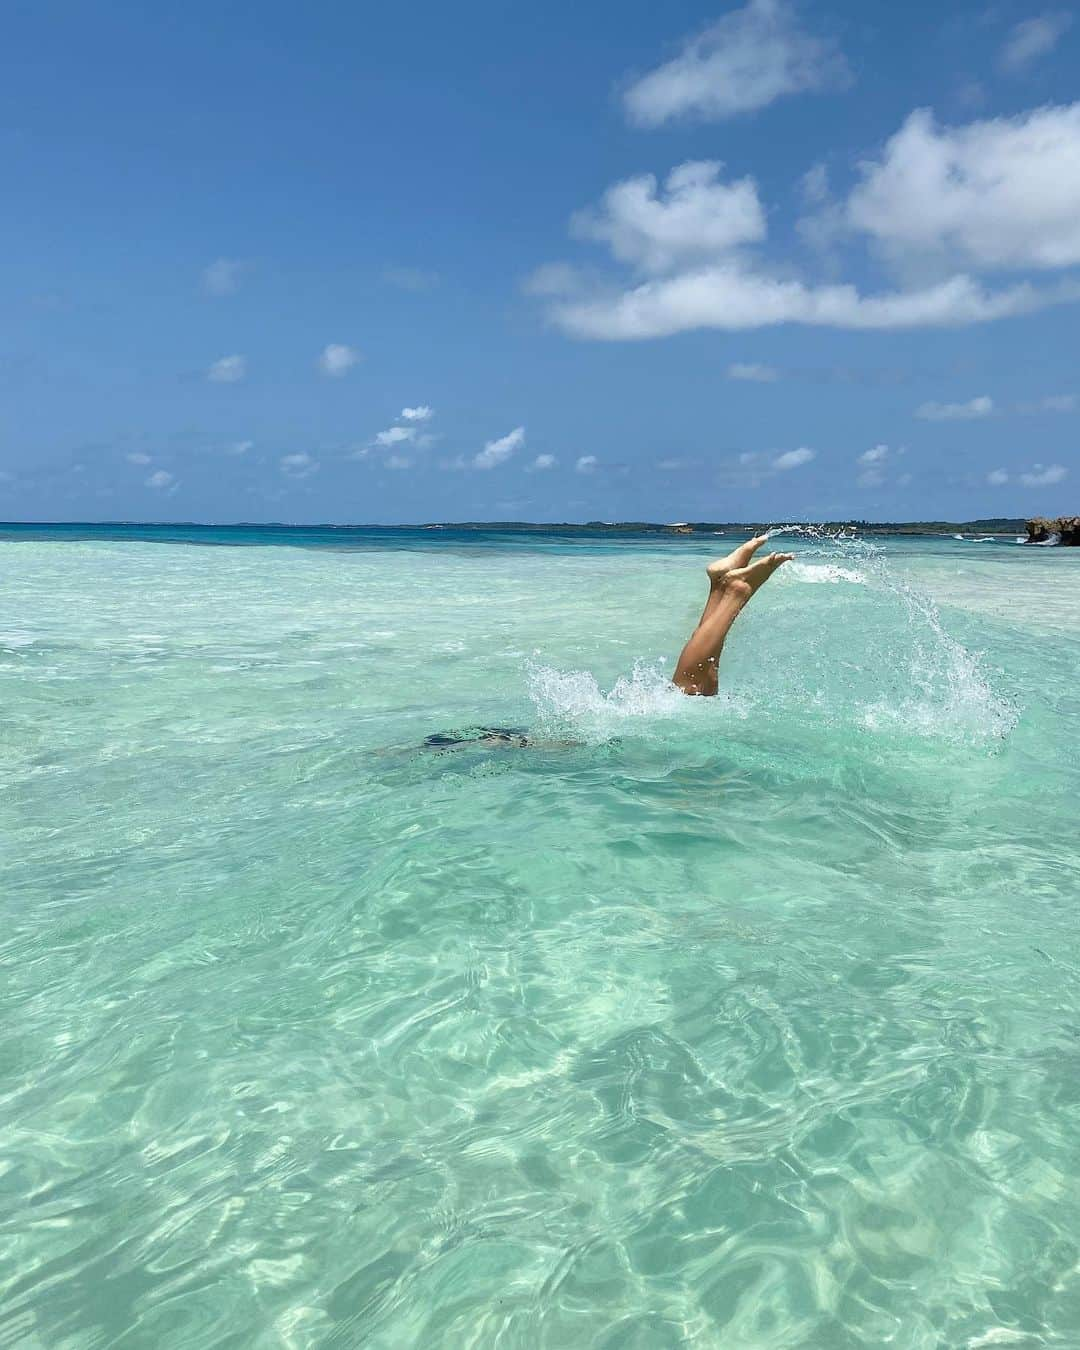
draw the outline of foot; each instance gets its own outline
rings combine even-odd
[[[793,559],[794,555],[789,553],[772,553],[748,565],[731,569],[719,583],[724,589],[738,596],[745,602],[782,564]]]
[[[711,585],[715,586],[720,585],[733,570],[747,567],[754,553],[767,539],[767,535],[759,535],[752,538],[735,549],[732,553],[709,564],[706,569]]]

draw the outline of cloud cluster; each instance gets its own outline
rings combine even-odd
[[[434,410],[428,405],[423,404],[403,408],[395,424],[377,433],[369,443],[355,451],[348,457],[358,460],[367,460],[373,451],[384,452],[380,462],[386,469],[403,470],[413,467],[417,460],[411,452],[426,449],[438,439],[424,428],[434,415]],[[487,440],[482,449],[471,455],[457,454],[438,460],[438,467],[445,470],[464,470],[489,471],[504,465],[526,445],[525,427],[518,426],[501,436]],[[547,471],[557,466],[558,462],[553,454],[539,454],[526,468],[527,472]]]
[[[434,409],[428,405],[404,406],[393,425],[375,434],[369,444],[354,452],[350,458],[366,459],[371,449],[386,450],[399,447],[383,460],[384,467],[396,470],[411,468],[414,462],[412,456],[401,453],[405,448],[426,449],[438,438],[421,428],[434,417]]]
[[[1080,280],[1068,275],[1047,285],[1030,277],[1080,264],[1080,103],[950,128],[939,127],[928,110],[914,111],[876,157],[864,161],[848,198],[832,201],[823,169],[803,179],[803,195],[811,210],[801,223],[804,237],[817,243],[861,240],[900,277],[931,278],[866,294],[851,282],[806,280],[788,261],[766,259],[767,212],[752,176],[725,181],[719,161],[689,161],[675,167],[661,184],[653,175],[636,175],[608,187],[596,207],[571,217],[571,234],[603,244],[630,275],[607,285],[589,286],[567,264],[549,264],[534,275],[530,289],[545,293],[552,321],[576,337],[609,340],[658,338],[701,327],[735,331],[784,324],[830,326],[864,331],[964,325],[1005,318],[1080,299]],[[1000,284],[989,285],[978,273],[1013,272]]]
[[[833,42],[807,33],[800,27],[793,7],[782,0],[752,0],[743,8],[734,10],[687,43],[676,57],[629,84],[622,97],[628,119],[639,126],[656,127],[677,119],[719,120],[760,109],[785,96],[844,87],[849,78],[846,63]]]

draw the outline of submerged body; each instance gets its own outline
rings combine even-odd
[[[526,728],[487,727],[481,726],[459,729],[427,736],[421,745],[425,749],[441,752],[466,746],[501,747],[506,746],[526,746],[531,742]]]

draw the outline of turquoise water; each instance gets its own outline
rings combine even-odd
[[[703,600],[701,564],[734,541],[423,532],[31,531],[5,529],[0,619],[3,773],[0,989],[0,1345],[24,1347],[724,1347],[1020,1347],[1080,1345],[1080,942],[1077,920],[1080,552],[937,540],[892,540],[884,548],[793,537],[799,561],[777,575],[737,620],[716,701],[682,698],[663,679]],[[478,723],[532,727],[537,746],[416,750],[427,734]]]

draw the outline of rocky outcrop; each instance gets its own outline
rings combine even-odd
[[[1080,516],[1052,518],[1037,517],[1027,520],[1026,525],[1029,543],[1047,543],[1056,535],[1061,545],[1080,546]]]

